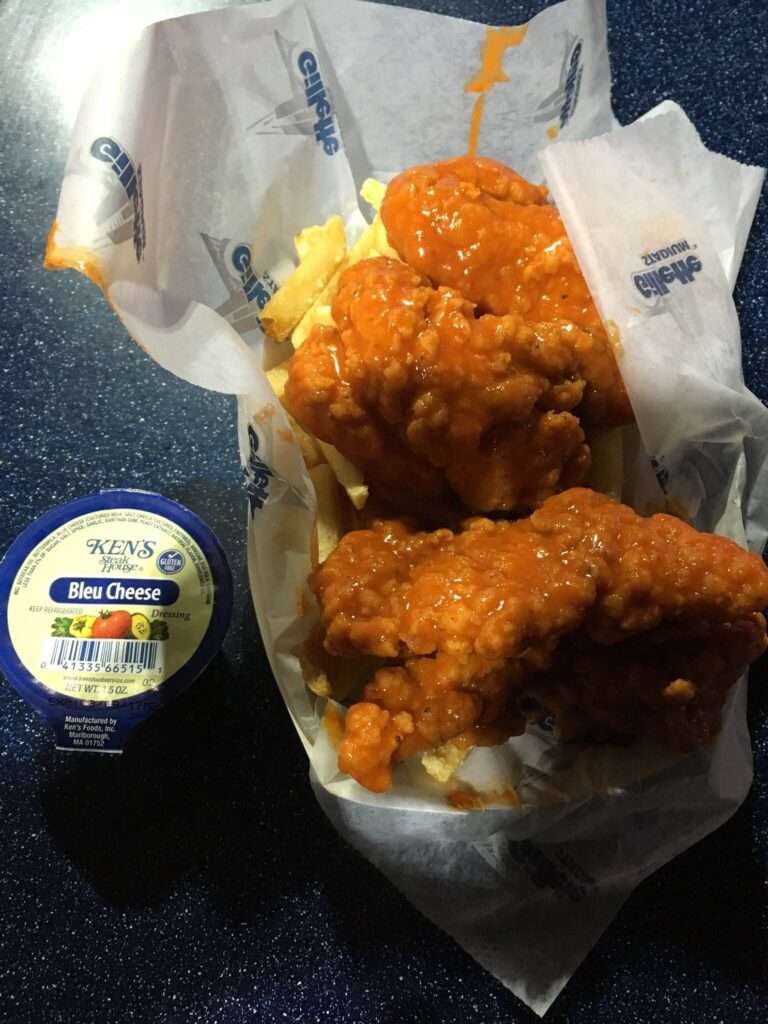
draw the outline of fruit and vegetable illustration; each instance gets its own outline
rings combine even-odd
[[[161,641],[168,641],[169,635],[167,623],[161,620],[150,621],[143,613],[132,613],[125,610],[104,611],[96,615],[79,615],[71,617],[56,617],[52,624],[51,635],[55,637],[72,637],[80,639],[125,639]]]

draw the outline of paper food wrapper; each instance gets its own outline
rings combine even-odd
[[[569,0],[538,15],[518,34],[430,14],[348,0],[276,1],[205,13],[152,25],[101,73],[83,98],[47,254],[49,266],[75,266],[98,282],[135,340],[161,365],[199,386],[239,395],[239,435],[248,497],[248,557],[253,600],[274,673],[305,750],[318,799],[343,836],[383,871],[422,911],[539,1014],[544,1013],[628,895],[643,878],[732,815],[752,781],[742,684],[730,696],[723,731],[710,749],[680,758],[652,749],[558,745],[542,726],[497,748],[474,750],[459,774],[483,793],[516,789],[523,804],[467,813],[448,808],[444,791],[416,762],[398,767],[392,792],[374,796],[337,772],[335,751],[322,722],[323,702],[306,690],[297,656],[309,627],[298,609],[308,570],[316,498],[288,423],[263,370],[286,355],[263,341],[258,314],[295,263],[293,235],[340,212],[351,243],[365,227],[356,190],[369,174],[385,180],[407,166],[465,152],[474,111],[481,154],[498,157],[536,181],[545,173],[600,311],[620,339],[620,360],[639,425],[626,439],[626,492],[640,508],[675,500],[696,523],[761,548],[768,528],[765,457],[768,446],[768,413],[742,384],[739,331],[731,295],[764,174],[708,152],[681,110],[669,104],[636,124],[619,130],[611,112],[604,0]]]

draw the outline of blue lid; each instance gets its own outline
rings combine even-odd
[[[232,579],[225,555],[213,531],[192,511],[161,495],[128,489],[103,491],[54,508],[30,525],[12,544],[0,565],[0,669],[14,688],[53,725],[60,749],[119,752],[129,731],[188,687],[219,651],[229,624],[232,608]]]

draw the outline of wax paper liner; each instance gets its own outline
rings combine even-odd
[[[463,87],[478,80],[483,46],[500,38],[475,23],[350,0],[276,1],[200,14],[152,25],[103,70],[86,94],[76,124],[47,257],[49,266],[75,266],[97,282],[136,341],[162,366],[199,386],[239,395],[239,441],[248,496],[248,562],[254,604],[274,674],[305,749],[318,799],[340,831],[438,924],[536,1011],[543,1014],[638,881],[726,819],[742,800],[752,777],[742,686],[730,696],[723,731],[711,749],[679,759],[650,748],[560,747],[543,726],[498,748],[474,751],[460,773],[480,791],[516,787],[525,804],[464,814],[447,808],[444,791],[414,763],[398,767],[392,793],[375,797],[338,773],[333,745],[321,723],[322,703],[305,689],[297,657],[310,623],[298,610],[307,575],[315,498],[297,446],[263,371],[286,354],[262,340],[258,313],[294,265],[293,234],[340,212],[351,242],[364,227],[356,190],[369,173],[385,179],[407,165],[463,152],[478,94]],[[766,414],[741,384],[738,328],[730,298],[763,175],[707,152],[680,110],[662,108],[646,123],[613,133],[604,0],[568,0],[541,13],[503,49],[484,96],[478,148],[539,179],[538,151],[603,317],[615,323],[623,345],[621,361],[639,423],[626,442],[627,493],[640,506],[676,499],[700,522],[759,547],[766,532],[762,476]],[[643,258],[682,241],[702,268],[652,303],[641,294],[634,275],[647,269]],[[643,201],[618,185],[627,174]]]

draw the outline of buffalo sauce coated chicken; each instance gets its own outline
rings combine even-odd
[[[532,324],[515,315],[475,317],[473,305],[453,289],[435,287],[404,263],[379,257],[355,264],[343,274],[331,307],[336,327],[317,326],[291,359],[286,397],[290,410],[306,429],[334,445],[362,470],[367,480],[385,499],[411,498],[411,505],[427,500],[445,508],[458,497],[465,506],[484,511],[532,508],[558,489],[584,480],[591,459],[578,418],[571,411],[580,404],[584,390],[572,339],[580,330],[567,323]]]
[[[397,521],[380,521],[370,529],[349,533],[309,580],[321,607],[327,651],[333,655],[371,654],[391,661],[368,682],[361,701],[350,707],[340,748],[340,767],[372,791],[388,789],[392,762],[452,740],[464,745],[495,743],[523,731],[532,707],[554,714],[563,735],[626,739],[642,736],[683,751],[706,744],[719,728],[722,705],[729,688],[766,646],[766,623],[759,611],[768,604],[768,573],[761,559],[723,538],[700,533],[673,517],[660,514],[647,519],[595,492],[577,487],[550,498],[530,518],[513,522],[470,519],[461,531],[415,532]]]
[[[566,322],[582,329],[586,334],[574,332],[572,345],[586,387],[580,415],[593,425],[610,426],[632,422],[632,412],[610,344],[556,209],[546,202],[546,188],[531,184],[497,160],[463,156],[451,160],[411,168],[391,181],[380,211],[390,241],[403,260],[436,284],[454,288],[476,305],[478,312],[499,315],[516,313],[526,320],[541,323]]]
[[[321,439],[334,445],[362,470],[369,484],[384,499],[412,509],[493,511],[528,512],[552,494],[586,480],[591,460],[581,422],[604,427],[629,422],[632,414],[613,353],[556,211],[545,203],[545,192],[493,160],[465,157],[407,171],[389,184],[381,210],[390,241],[403,262],[378,256],[353,265],[342,274],[331,308],[335,326],[315,326],[290,363],[285,402],[300,424]]]

